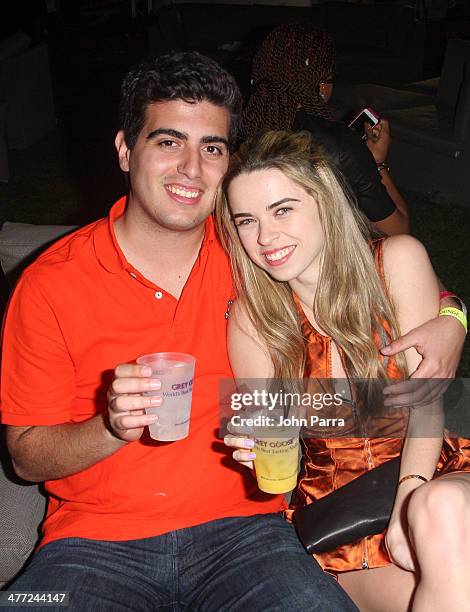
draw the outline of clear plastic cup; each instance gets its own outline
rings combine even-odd
[[[139,365],[145,365],[151,367],[152,371],[151,377],[159,379],[162,385],[161,390],[146,392],[145,395],[162,396],[163,402],[161,406],[146,409],[146,414],[158,414],[159,418],[157,422],[149,426],[149,432],[152,439],[160,441],[174,441],[186,438],[189,433],[190,417],[194,371],[196,361],[194,357],[183,353],[171,352],[162,352],[141,356],[136,360]]]

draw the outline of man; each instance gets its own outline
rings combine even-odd
[[[164,56],[128,74],[122,89],[121,127],[115,141],[121,167],[129,176],[129,194],[113,206],[108,220],[103,219],[58,242],[25,272],[14,294],[5,324],[2,382],[2,421],[8,425],[8,445],[17,473],[29,481],[44,481],[50,497],[40,546],[26,570],[11,587],[14,591],[69,591],[73,610],[151,610],[162,608],[197,610],[356,610],[344,592],[303,550],[292,527],[282,520],[283,497],[261,494],[256,485],[228,466],[218,438],[218,379],[230,376],[225,337],[227,307],[232,294],[230,268],[215,235],[211,216],[218,187],[226,169],[241,102],[235,81],[211,60],[193,53]],[[133,362],[139,354],[169,350],[192,353],[197,360],[189,438],[171,444],[150,441],[145,427],[153,418],[132,407],[141,397],[125,392],[130,380],[139,384],[139,392],[152,389],[151,381],[134,377],[149,372],[137,366],[119,366],[131,379],[115,379],[110,396],[110,411],[106,412],[106,391],[117,363]]]

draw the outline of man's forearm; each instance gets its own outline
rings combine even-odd
[[[80,423],[70,423],[48,426],[35,426],[27,428],[8,426],[7,431],[7,442],[15,470],[20,477],[28,481],[38,482],[63,478],[88,468],[122,448],[127,443],[115,437],[109,430],[103,415],[98,415]]]

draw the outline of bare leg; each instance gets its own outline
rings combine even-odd
[[[339,584],[343,587],[359,608],[361,612],[406,612],[411,609],[410,606],[416,585],[416,579],[414,573],[403,570],[395,565],[391,564],[386,567],[366,570],[361,570],[339,574]]]
[[[413,494],[408,509],[408,518],[410,538],[418,560],[421,576],[416,591],[413,603],[413,612],[426,612],[432,609],[461,612],[470,610],[470,473],[457,472],[444,475],[418,488]]]
[[[433,609],[449,612],[470,612],[470,473],[455,472],[441,476],[415,490],[408,505],[408,518],[410,538],[415,551],[420,570],[419,582],[416,575],[393,565],[382,568],[343,573],[339,575],[339,583],[347,592],[362,612],[428,612]]]

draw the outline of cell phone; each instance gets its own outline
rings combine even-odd
[[[379,115],[375,111],[369,107],[366,107],[359,111],[356,115],[348,125],[348,127],[355,129],[364,139],[366,136],[364,129],[364,123],[367,123],[373,127],[379,123],[380,119]]]

